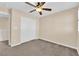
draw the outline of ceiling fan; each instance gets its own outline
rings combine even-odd
[[[41,16],[42,14],[42,12],[43,10],[48,11],[52,11],[52,9],[48,8],[43,8],[43,4],[44,6],[45,2],[38,2],[37,1],[36,6],[28,2],[24,2],[27,4],[35,8],[36,9],[31,10],[30,13],[35,12],[33,11],[37,11]]]

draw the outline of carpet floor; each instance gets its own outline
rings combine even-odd
[[[78,56],[78,54],[76,50],[71,48],[66,47],[53,43],[48,42],[43,40],[34,40],[27,42],[17,46],[16,47],[12,47],[11,49],[10,45],[9,47],[7,41],[3,42],[0,42],[0,56]]]

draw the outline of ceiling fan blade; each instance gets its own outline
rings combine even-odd
[[[52,11],[52,9],[48,8],[43,8],[43,10],[50,11]]]
[[[37,2],[37,8],[40,4],[40,2]]]
[[[41,2],[40,6],[41,5],[42,7],[45,3],[46,2]]]
[[[42,15],[42,12],[39,12],[40,15]]]
[[[31,6],[36,7],[36,6],[28,2],[24,2],[27,4]]]
[[[34,12],[35,11],[37,10],[35,9],[33,10],[31,10],[30,13]]]

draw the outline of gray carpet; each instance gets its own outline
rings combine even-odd
[[[12,48],[7,45],[7,41],[5,42],[0,42],[0,56],[78,56],[78,54],[76,50],[74,49],[73,49],[59,45],[45,41],[41,40],[32,40],[34,41],[30,41],[22,44],[18,46]]]

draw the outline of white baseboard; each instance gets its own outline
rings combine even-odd
[[[12,46],[10,47],[14,47],[20,45],[20,44],[28,42],[32,40],[38,40],[36,39],[31,39],[29,40],[23,41],[17,44],[10,45]]]
[[[68,45],[65,45],[61,43],[56,42],[49,40],[48,40],[44,38],[39,38],[42,40],[49,41],[47,42],[55,43],[59,45],[65,46],[70,48],[77,49],[77,47],[73,47]],[[13,45],[10,46],[13,47],[21,44],[24,43],[28,42],[32,40],[38,40],[36,39],[29,39],[31,40],[24,41],[20,43]],[[79,51],[78,50],[78,52],[79,52]]]
[[[9,45],[12,47],[14,47],[20,45],[22,43],[18,43],[18,44]]]
[[[36,39],[28,39],[30,40],[22,41],[21,44],[24,43],[34,40],[38,40]]]
[[[48,40],[44,38],[39,38],[42,40],[43,40],[53,43],[64,46],[74,49],[78,50],[77,49],[77,47],[69,46],[70,45],[65,45],[61,43],[56,42],[49,40]]]

